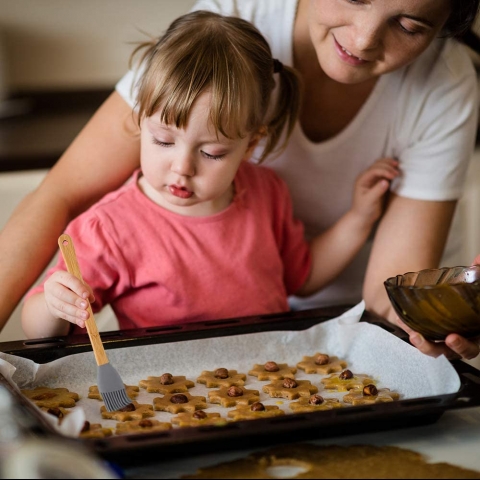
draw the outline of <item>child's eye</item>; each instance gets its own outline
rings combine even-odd
[[[208,152],[203,151],[202,152],[208,159],[217,160],[223,160],[221,159],[225,156],[223,154],[221,155],[213,155],[206,153]]]
[[[154,137],[152,137],[152,143],[156,145],[159,145],[164,147],[168,147],[174,144],[172,143],[163,142],[159,140]]]

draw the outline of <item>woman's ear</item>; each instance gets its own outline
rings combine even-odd
[[[252,155],[254,150],[257,146],[260,140],[267,134],[267,130],[266,127],[262,126],[256,133],[252,134],[252,135],[248,144],[248,146],[243,158],[244,161],[249,161]]]

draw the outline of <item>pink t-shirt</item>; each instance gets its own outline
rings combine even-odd
[[[279,312],[288,310],[287,296],[295,293],[306,281],[311,265],[310,249],[304,238],[303,224],[293,218],[290,196],[285,183],[270,169],[243,162],[235,178],[235,198],[230,206],[218,214],[204,217],[183,216],[164,209],[151,201],[138,188],[137,181],[141,173],[137,170],[132,181],[108,195],[68,225],[66,231],[73,239],[83,279],[93,288],[96,300],[91,307],[98,312],[105,304],[111,304],[121,329],[136,328]],[[47,276],[60,269],[67,270],[60,254],[57,265],[47,272]],[[43,290],[43,284],[29,291],[28,296]]]

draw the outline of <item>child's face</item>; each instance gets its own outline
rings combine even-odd
[[[233,199],[233,180],[242,161],[249,158],[257,142],[256,136],[248,136],[242,139],[229,139],[219,134],[218,138],[209,120],[210,106],[210,93],[204,93],[197,100],[193,106],[185,129],[178,129],[173,125],[166,125],[160,122],[159,113],[144,119],[141,126],[141,165],[143,176],[140,180],[140,186],[148,197],[159,205],[171,211],[188,216],[202,216],[215,214],[225,209]]]

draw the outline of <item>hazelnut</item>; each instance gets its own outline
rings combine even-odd
[[[265,363],[264,368],[267,372],[275,372],[279,371],[279,368],[277,363],[272,361],[268,361],[270,362]]]
[[[320,405],[325,402],[324,401],[323,397],[317,394],[313,394],[309,399],[309,403],[312,405]]]
[[[136,409],[135,405],[132,403],[130,403],[125,406],[125,407],[118,409],[119,412],[126,412],[135,411]]]
[[[165,373],[160,377],[159,382],[163,385],[170,385],[174,383],[174,381],[172,375],[169,373]]]
[[[142,428],[151,428],[153,427],[153,423],[151,420],[147,419],[144,419],[140,421],[138,425]]]
[[[297,382],[293,379],[289,378],[285,378],[283,382],[283,387],[286,388],[295,388],[298,386]]]
[[[188,403],[189,400],[188,399],[186,395],[182,394],[175,394],[170,398],[170,402],[175,404],[179,404]]]
[[[243,395],[243,391],[240,387],[234,386],[230,386],[227,391],[227,395],[231,397],[238,397]]]
[[[367,384],[369,385],[364,386],[363,391],[363,395],[366,396],[374,396],[378,395],[378,391],[375,385],[371,384]]]
[[[345,380],[353,378],[353,374],[350,370],[346,369],[339,374],[339,378],[343,380]]]
[[[50,407],[52,408],[48,408],[47,413],[51,414],[60,419],[64,417],[64,415],[61,410],[57,407]]]
[[[81,430],[81,434],[82,433],[86,432],[90,430],[90,423],[89,421],[85,421],[83,426]]]
[[[265,407],[262,403],[258,402],[256,402],[252,404],[250,408],[252,412],[253,411],[265,411]]]
[[[320,365],[325,365],[329,363],[330,359],[330,358],[328,355],[324,354],[318,354],[315,359],[314,362],[315,364]]]
[[[207,414],[203,411],[201,410],[197,410],[199,411],[195,411],[192,415],[193,418],[200,420],[206,419],[207,418]]]
[[[214,375],[217,378],[221,379],[225,379],[229,377],[229,374],[227,369],[223,368],[219,368],[215,370]]]

